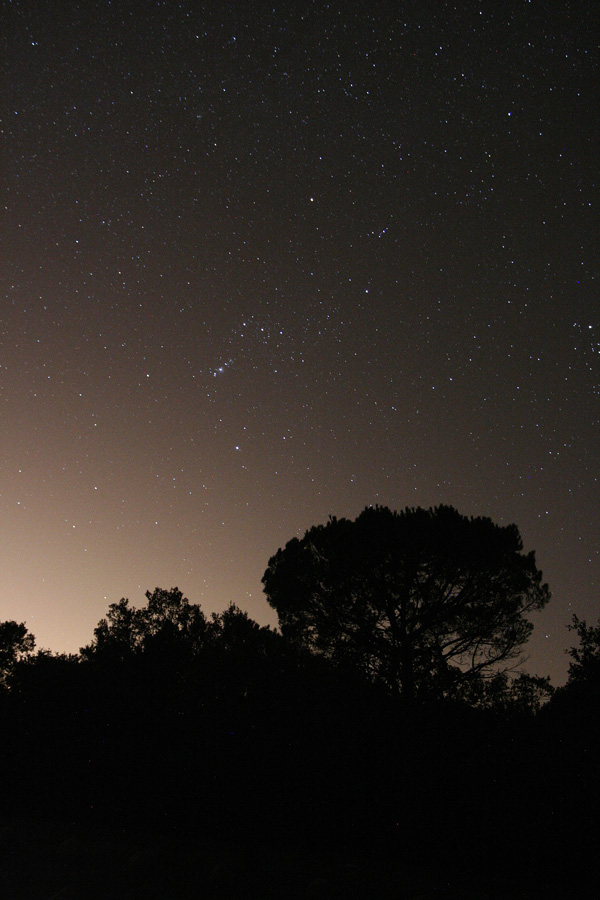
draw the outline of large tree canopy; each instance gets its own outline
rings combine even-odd
[[[524,554],[522,540],[516,525],[498,526],[487,518],[467,518],[448,505],[431,509],[409,508],[398,514],[385,507],[367,507],[355,521],[331,518],[326,525],[310,528],[302,539],[293,538],[271,558],[262,582],[269,604],[277,611],[283,635],[336,661],[353,663],[371,678],[382,681],[409,699],[421,695],[449,695],[460,691],[460,685],[487,672],[498,672],[518,659],[533,627],[526,614],[544,607],[551,596],[535,563],[534,552]]]

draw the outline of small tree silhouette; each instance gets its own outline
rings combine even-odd
[[[24,623],[9,620],[0,623],[0,687],[5,688],[9,685],[11,676],[17,663],[31,654],[35,646],[35,637],[29,633]]]

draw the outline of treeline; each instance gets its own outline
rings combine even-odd
[[[447,507],[434,510],[367,510],[353,523],[335,519],[289,544],[270,561],[264,580],[267,597],[280,615],[281,632],[257,624],[235,606],[209,618],[177,588],[148,591],[144,607],[136,608],[125,599],[111,605],[89,644],[73,656],[37,651],[24,623],[0,622],[0,799],[4,822],[17,815],[165,833],[174,830],[237,845],[319,850],[353,859],[384,859],[429,872],[467,871],[551,886],[582,880],[595,858],[600,771],[600,628],[575,619],[568,684],[553,692],[547,678],[513,674],[509,669],[531,630],[525,614],[546,604],[550,594],[514,526],[500,529],[487,520],[466,520]]]
[[[2,699],[3,771],[12,773],[3,783],[4,806],[97,817],[154,818],[157,822],[184,818],[192,825],[221,835],[268,833],[274,838],[323,835],[334,838],[329,828],[354,830],[364,813],[360,795],[360,772],[377,745],[382,697],[350,672],[344,673],[308,652],[295,649],[280,634],[258,625],[235,606],[208,619],[176,589],[148,592],[148,606],[134,610],[125,599],[113,605],[96,630],[93,642],[76,656],[29,652],[11,665]]]
[[[574,648],[570,680],[540,709],[504,677],[496,686],[496,705],[488,697],[482,707],[451,700],[404,706],[393,695],[355,672],[295,646],[275,631],[259,626],[235,606],[209,619],[177,589],[148,592],[146,608],[135,609],[125,600],[113,605],[96,630],[93,642],[74,657],[33,651],[31,644],[11,659],[4,649],[5,684],[0,701],[2,721],[2,810],[120,822],[153,821],[159,829],[178,823],[220,838],[351,849],[356,853],[392,853],[425,863],[432,855],[449,866],[461,862],[483,867],[509,859],[515,868],[583,865],[593,850],[598,793],[599,630],[576,622],[580,645]]]

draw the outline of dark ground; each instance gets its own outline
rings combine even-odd
[[[571,897],[581,900],[598,896],[592,884],[585,884],[582,875],[565,867],[559,872],[537,871],[534,860],[529,872],[514,872],[509,859],[504,866],[485,870],[477,859],[456,868],[433,855],[429,862],[402,860],[402,854],[386,851],[385,855],[318,851],[316,847],[266,845],[255,842],[250,829],[247,842],[212,840],[205,834],[165,823],[159,831],[141,823],[137,826],[47,819],[16,818],[4,821],[0,827],[0,895],[3,900],[149,900],[156,897],[171,900],[323,900],[532,900]]]

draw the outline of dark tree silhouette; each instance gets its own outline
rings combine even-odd
[[[572,658],[569,666],[567,683],[556,690],[548,707],[544,712],[548,714],[547,718],[557,721],[564,732],[564,740],[584,743],[590,740],[595,741],[597,751],[600,738],[600,721],[597,714],[598,704],[600,700],[600,618],[596,625],[588,625],[585,620],[573,615],[571,623],[566,627],[577,635],[578,643],[565,651]]]
[[[569,666],[569,683],[583,683],[594,684],[600,688],[600,619],[596,626],[591,626],[585,621],[574,615],[568,629],[576,633],[579,640],[579,645],[571,648],[567,652],[572,661]]]
[[[521,672],[514,677],[508,672],[504,671],[487,678],[482,676],[477,677],[473,676],[463,682],[461,698],[471,706],[484,710],[491,710],[506,717],[532,717],[553,697],[554,690],[549,678]]]
[[[11,675],[17,663],[33,652],[35,645],[35,637],[29,633],[24,623],[19,623],[11,620],[0,623],[0,688],[7,686]]]
[[[542,709],[537,721],[538,747],[534,748],[535,769],[531,774],[536,793],[529,809],[537,809],[539,825],[536,829],[549,849],[547,856],[549,866],[564,865],[570,876],[574,871],[586,872],[590,884],[594,882],[593,862],[597,857],[597,822],[600,803],[600,718],[598,714],[600,703],[600,620],[594,625],[588,625],[586,621],[573,616],[569,629],[578,639],[576,644],[566,651],[571,658],[567,683],[557,688],[550,702]]]
[[[448,505],[427,510],[419,508],[393,512],[385,507],[367,507],[355,521],[331,518],[326,525],[310,528],[301,540],[294,538],[271,559],[262,581],[269,604],[278,612],[282,633],[290,639],[338,662],[350,662],[373,680],[382,681],[408,700],[425,696],[451,696],[461,692],[464,681],[506,669],[518,659],[533,627],[526,615],[547,605],[550,594],[535,563],[534,552],[526,554],[516,525],[500,527],[487,518],[467,518]]]
[[[144,662],[147,671],[159,672],[161,677],[170,671],[186,671],[186,677],[193,678],[199,668],[236,669],[242,678],[242,668],[248,678],[252,669],[260,666],[260,659],[281,655],[287,647],[280,634],[257,624],[248,615],[233,604],[221,613],[207,618],[199,605],[190,602],[177,587],[167,590],[156,587],[153,592],[146,591],[147,607],[135,608],[124,598],[110,606],[107,614],[95,628],[93,642],[80,650],[83,660],[100,662],[109,666],[118,663]]]
[[[81,649],[81,654],[84,659],[107,657],[115,659],[124,659],[145,651],[166,652],[179,649],[194,650],[204,642],[208,626],[205,615],[197,604],[191,604],[177,587],[167,590],[156,587],[153,592],[146,591],[147,606],[139,609],[129,605],[129,600],[124,598],[110,606],[106,617],[102,619],[94,630],[94,638],[91,644]]]

